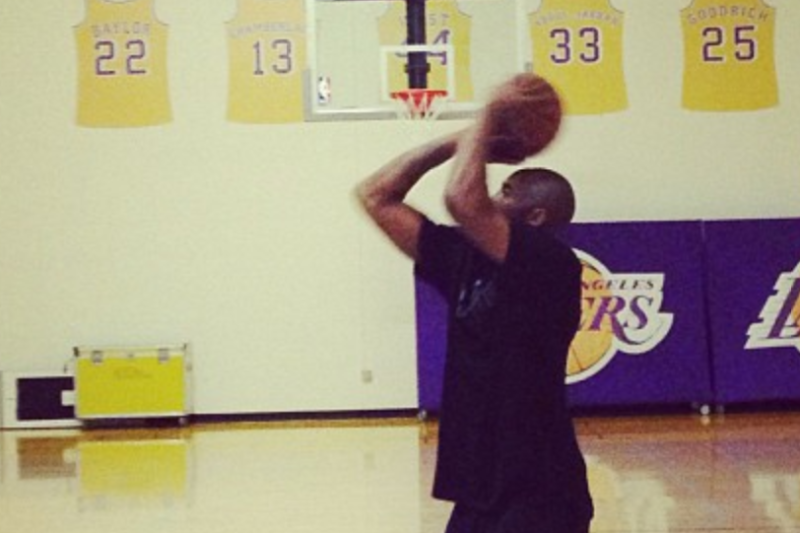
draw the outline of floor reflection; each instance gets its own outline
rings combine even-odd
[[[316,424],[288,423],[197,425],[179,429],[135,430],[0,431],[0,514],[3,531],[78,533],[107,532],[190,532],[251,531],[350,533],[440,533],[452,507],[429,497],[436,455],[436,424],[397,419],[392,421]],[[705,418],[693,417],[581,419],[578,426],[597,509],[593,533],[641,533],[701,531],[779,533],[800,533],[800,414]]]
[[[76,477],[77,467],[75,452],[79,438],[75,436],[49,436],[37,437],[34,432],[31,436],[21,434],[16,440],[16,463],[12,465],[15,470],[17,479],[67,479]]]
[[[77,446],[78,475],[80,494],[80,509],[85,512],[89,508],[104,509],[127,509],[133,507],[171,507],[182,502],[189,502],[192,485],[191,476],[193,470],[191,437],[164,435],[159,438],[150,437],[131,440],[126,438],[80,439]]]

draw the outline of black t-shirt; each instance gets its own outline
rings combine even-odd
[[[570,248],[548,233],[528,225],[512,225],[507,259],[500,265],[473,247],[455,228],[436,225],[426,219],[421,232],[416,275],[433,286],[445,297],[449,308],[447,345],[434,496],[479,508],[490,508],[521,492],[550,504],[560,501],[575,506],[577,512],[591,513],[585,466],[566,404],[565,368],[568,349],[580,322],[581,264]]]

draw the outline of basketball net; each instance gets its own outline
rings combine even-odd
[[[431,121],[436,120],[441,113],[445,106],[447,91],[439,89],[406,89],[392,92],[391,96],[398,119],[410,121]]]

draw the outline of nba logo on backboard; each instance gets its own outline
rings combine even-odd
[[[800,262],[792,271],[780,274],[774,286],[774,294],[768,298],[759,316],[760,321],[751,325],[747,332],[748,338],[744,348],[750,350],[756,349],[792,347],[800,351]]]
[[[319,76],[317,82],[317,98],[318,104],[323,105],[327,105],[331,103],[332,99],[331,81],[329,77],[325,76]]]
[[[575,250],[582,264],[582,312],[579,330],[570,348],[567,369],[567,383],[575,383],[589,379],[609,364],[618,351],[634,355],[645,354],[657,346],[670,331],[673,321],[673,314],[662,312],[664,273],[612,273],[597,259],[582,251]]]

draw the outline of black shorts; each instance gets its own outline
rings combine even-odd
[[[518,497],[504,505],[492,510],[482,510],[456,504],[447,526],[445,533],[589,533],[591,519],[590,514],[579,512],[565,505],[553,505],[545,506],[532,504],[530,498]]]

